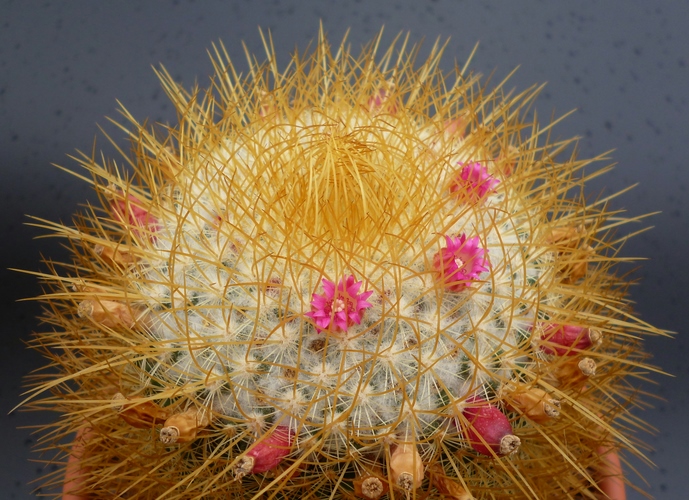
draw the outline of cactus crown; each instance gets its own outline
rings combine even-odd
[[[221,46],[214,48],[215,75],[210,92],[185,91],[162,69],[160,79],[179,112],[179,123],[163,138],[125,112],[135,155],[128,161],[134,175],[85,155],[79,161],[91,173],[105,210],[92,209],[71,227],[40,222],[72,243],[75,263],[42,276],[51,282],[46,320],[55,327],[34,342],[63,370],[37,382],[36,392],[51,388],[54,394],[30,404],[67,412],[48,442],[86,424],[92,432],[87,459],[90,491],[127,493],[141,498],[224,498],[230,493],[248,498],[300,496],[377,498],[463,490],[481,498],[558,497],[588,488],[601,444],[639,451],[615,420],[634,393],[625,380],[641,370],[644,356],[634,336],[660,332],[632,317],[624,299],[626,283],[610,272],[624,238],[616,238],[612,229],[628,220],[606,210],[606,199],[589,205],[570,194],[585,183],[584,166],[603,159],[555,161],[574,141],[548,142],[548,129],[528,120],[528,109],[540,88],[506,96],[501,85],[487,92],[476,77],[459,71],[446,75],[438,67],[443,47],[436,42],[426,60],[416,65],[417,48],[407,49],[407,39],[399,39],[380,56],[381,35],[355,57],[344,42],[333,51],[322,33],[314,50],[279,71],[269,40],[265,65],[251,61],[248,76],[240,76]]]

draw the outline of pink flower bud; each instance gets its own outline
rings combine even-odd
[[[288,426],[278,426],[267,436],[254,443],[247,451],[235,467],[234,471],[235,479],[239,479],[247,474],[254,473],[262,473],[276,468],[291,451],[294,438],[294,433]]]
[[[466,401],[475,406],[468,406],[461,411],[468,422],[465,434],[470,446],[479,453],[490,456],[496,455],[501,456],[508,455],[517,451],[520,444],[519,438],[512,433],[512,428],[508,419],[498,408],[491,405],[480,397],[475,396]]]
[[[387,112],[388,113],[393,114],[397,112],[397,106],[393,99],[390,95],[395,86],[394,82],[388,80],[383,87],[382,85],[367,101],[369,111],[373,113]]]
[[[144,208],[146,204],[131,194],[125,194],[121,189],[111,186],[111,188],[114,192],[110,200],[113,217],[130,226],[133,232],[137,237],[148,236],[152,238],[151,233],[158,231],[158,220]]]
[[[599,331],[581,326],[549,324],[544,327],[537,328],[541,331],[539,346],[542,351],[548,354],[555,354],[559,356],[565,355],[570,356],[578,354],[582,350],[587,349],[600,342],[601,335]]]
[[[454,119],[444,122],[444,131],[447,136],[460,138],[464,136],[467,125],[466,119],[462,116]]]
[[[450,192],[455,194],[466,201],[475,203],[494,191],[500,181],[496,178],[489,174],[486,167],[477,162],[464,164],[460,162],[461,168],[459,174],[453,181],[450,187]]]

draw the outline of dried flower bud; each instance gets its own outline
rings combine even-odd
[[[601,335],[598,330],[580,326],[568,325],[549,324],[544,327],[540,325],[537,326],[537,331],[541,331],[540,338],[537,342],[541,351],[560,356],[572,356],[595,345],[600,343]]]
[[[454,500],[474,500],[474,498],[458,481],[445,475],[445,474],[441,467],[436,465],[429,469],[429,473],[432,485],[445,497],[448,497]]]
[[[164,426],[160,432],[160,439],[164,444],[183,443],[192,441],[196,439],[198,431],[207,427],[210,423],[210,416],[208,411],[204,408],[199,409],[193,408],[184,412],[170,416],[165,422]]]
[[[401,444],[396,447],[391,455],[389,466],[391,476],[394,484],[406,491],[411,491],[421,486],[424,475],[424,466],[420,455],[416,446],[409,444]]]
[[[514,171],[515,171],[520,153],[519,149],[509,144],[506,149],[502,151],[498,158],[496,159],[496,163],[500,171],[506,176],[511,176]]]
[[[594,376],[596,373],[597,365],[593,359],[587,357],[580,360],[577,364],[577,366],[583,376],[588,377]]]
[[[479,453],[490,456],[502,456],[511,454],[517,451],[520,445],[520,439],[512,433],[512,427],[507,417],[497,408],[478,397],[472,397],[467,402],[476,406],[466,406],[462,412],[468,423],[465,433],[470,446]]]
[[[583,226],[566,226],[564,227],[556,227],[552,229],[546,239],[549,244],[565,246],[570,248],[578,246],[580,240],[584,231]]]
[[[134,318],[133,312],[128,305],[121,302],[116,301],[92,299],[86,299],[79,303],[77,311],[79,317],[87,317],[102,326],[109,328],[122,327],[133,328],[136,322]]]
[[[74,292],[79,292],[91,294],[107,294],[108,292],[112,292],[112,288],[110,288],[98,285],[90,284],[85,283],[83,280],[75,280],[71,287]]]
[[[133,427],[146,429],[165,422],[170,417],[170,412],[150,401],[138,402],[133,402],[120,393],[117,393],[112,399],[113,402],[119,403],[115,408],[122,419]]]
[[[137,258],[123,245],[112,247],[99,244],[94,246],[93,251],[97,255],[108,265],[125,268],[137,261]]]
[[[563,387],[582,386],[587,382],[588,378],[595,375],[597,367],[596,362],[592,359],[588,357],[582,358],[574,358],[555,367],[553,371],[558,386]]]
[[[380,498],[389,491],[389,484],[382,471],[378,468],[371,471],[365,471],[357,475],[353,482],[354,492],[355,496],[369,500],[376,500]]]
[[[259,95],[258,106],[258,112],[259,116],[264,117],[274,114],[277,110],[277,108],[274,95],[264,90],[261,90]]]
[[[587,275],[588,262],[595,253],[595,250],[589,245],[581,242],[585,232],[584,227],[580,225],[575,227],[571,226],[563,227],[557,227],[552,229],[550,235],[545,238],[547,243],[561,247],[571,255],[571,262],[562,269],[562,273],[567,277],[567,281],[574,281]],[[560,255],[566,252],[560,251]]]
[[[236,480],[250,473],[262,473],[271,470],[278,466],[281,462],[290,452],[292,448],[294,437],[294,431],[286,426],[278,426],[266,436],[253,444],[249,448],[234,468],[234,476]]]
[[[563,272],[567,277],[566,281],[572,282],[584,277],[587,275],[588,267],[589,262],[595,254],[595,250],[590,245],[584,244],[573,254],[572,261],[563,271]]]
[[[516,388],[508,384],[502,394],[504,400],[513,408],[518,410],[530,419],[538,423],[542,423],[559,416],[560,412],[560,401],[549,396],[547,392],[539,388],[533,387],[524,387]]]
[[[122,393],[117,392],[112,398],[113,406],[113,410],[114,408],[117,412],[121,412],[125,407],[126,403],[130,402],[129,401]]]

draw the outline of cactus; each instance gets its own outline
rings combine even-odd
[[[266,39],[267,63],[249,62],[249,73],[242,77],[219,44],[212,53],[216,72],[210,91],[185,91],[162,69],[161,83],[178,110],[178,125],[148,128],[123,109],[127,123],[119,125],[133,143],[123,166],[84,153],[78,158],[103,205],[89,208],[69,226],[38,219],[36,223],[69,242],[74,260],[43,272],[46,331],[32,342],[50,361],[50,370],[31,379],[30,407],[60,412],[60,419],[43,433],[41,448],[55,450],[62,461],[70,451],[64,440],[80,429],[80,479],[69,484],[97,498],[441,498],[571,498],[594,490],[600,447],[642,455],[643,446],[629,430],[646,426],[627,410],[638,394],[632,382],[649,371],[640,338],[665,333],[635,318],[626,299],[627,279],[615,275],[619,249],[628,236],[616,236],[617,227],[635,220],[608,209],[608,198],[586,203],[583,183],[608,169],[584,170],[606,158],[576,159],[574,140],[554,142],[528,111],[541,87],[511,95],[502,83],[490,90],[465,69],[446,74],[438,66],[444,47],[437,42],[423,62],[403,37],[383,51],[380,35],[357,56],[343,43],[333,50],[322,32],[312,52],[295,54],[285,70],[278,69],[271,40]],[[44,481],[59,484],[64,467]]]

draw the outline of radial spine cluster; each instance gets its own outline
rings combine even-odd
[[[84,489],[129,498],[364,498],[563,498],[591,488],[600,446],[638,451],[638,442],[623,433],[616,419],[634,395],[627,383],[644,365],[635,336],[659,332],[630,315],[624,298],[626,283],[612,273],[621,239],[612,230],[626,220],[606,210],[606,200],[588,205],[571,193],[587,180],[582,169],[593,160],[554,159],[571,153],[572,141],[548,143],[548,128],[526,120],[538,87],[513,96],[499,84],[489,91],[463,69],[447,75],[438,68],[443,47],[436,44],[421,64],[403,38],[383,52],[380,36],[356,57],[344,41],[334,51],[322,33],[312,53],[294,56],[286,70],[280,71],[269,41],[267,64],[251,62],[247,77],[237,72],[221,46],[214,49],[215,74],[210,92],[184,90],[163,70],[159,75],[181,118],[175,127],[148,129],[124,111],[130,125],[119,125],[134,141],[129,170],[85,155],[80,161],[91,173],[104,208],[91,210],[70,227],[41,222],[71,243],[75,261],[42,276],[51,283],[46,321],[55,327],[34,342],[62,371],[38,380],[35,391],[51,390],[53,394],[29,403],[67,413],[47,440],[56,440],[80,428],[87,430]],[[632,416],[624,424],[642,427]]]

